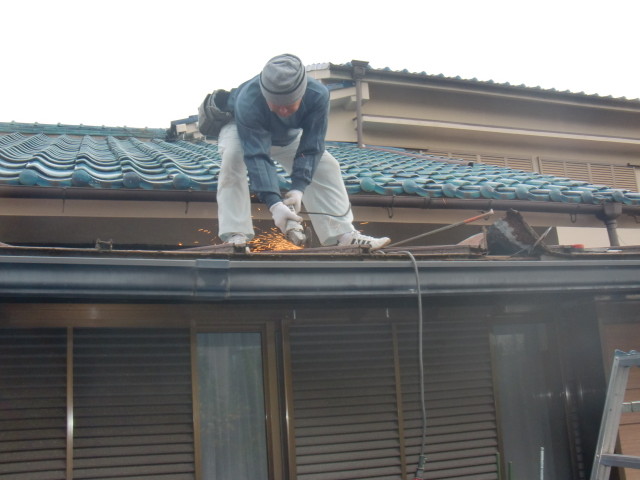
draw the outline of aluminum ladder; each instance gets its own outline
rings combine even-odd
[[[630,368],[634,366],[640,366],[640,353],[633,351],[627,353],[616,350],[613,361],[612,368],[606,395],[605,403],[590,480],[608,480],[612,467],[640,469],[640,457],[614,454],[622,411],[640,411],[640,408],[635,407],[636,402],[624,402],[624,397],[627,385]]]

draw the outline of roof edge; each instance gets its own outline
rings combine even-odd
[[[441,74],[429,74],[425,72],[411,72],[406,69],[400,71],[391,69],[387,67],[381,69],[371,67],[368,62],[354,61],[359,65],[366,64],[364,78],[397,79],[423,83],[428,82],[433,82],[454,84],[458,86],[488,88],[512,92],[535,94],[543,94],[573,100],[584,100],[607,104],[613,107],[624,107],[636,109],[640,109],[640,98],[631,99],[626,97],[615,97],[611,95],[588,94],[583,92],[575,92],[567,90],[562,91],[554,88],[545,88],[538,86],[532,87],[524,84],[516,85],[506,82],[496,82],[492,80],[483,81],[476,78],[468,79],[458,76],[452,77]],[[344,64],[337,64],[329,62],[310,65],[306,68],[310,71],[326,70],[352,75],[354,66],[352,62]]]

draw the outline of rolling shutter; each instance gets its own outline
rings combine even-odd
[[[74,450],[74,479],[106,479],[133,480],[152,478],[156,480],[190,480],[194,478],[193,429],[189,330],[137,329],[79,329],[74,331],[74,403],[75,425]]]
[[[630,190],[636,193],[639,189],[636,179],[635,168],[633,167],[618,165],[613,165],[613,170],[614,186],[617,188]]]
[[[634,168],[629,166],[622,165],[581,162],[576,162],[542,159],[540,161],[541,169],[541,173],[563,177],[567,177],[573,180],[585,181],[597,185],[604,185],[615,188],[637,191],[638,187]]]
[[[479,156],[479,161],[485,164],[509,168],[531,172],[534,171],[534,166],[531,158],[514,157],[490,155],[484,155]]]
[[[297,480],[380,479],[400,479],[402,471],[392,335],[390,325],[364,325],[295,325],[290,330],[290,340],[294,404]]]
[[[446,321],[425,321],[423,332],[425,394],[427,411],[426,468],[427,478],[480,480],[497,478],[496,453],[498,449],[496,417],[494,404],[489,335],[485,322],[472,321],[451,319]],[[422,419],[420,404],[417,338],[417,327],[414,323],[399,325],[398,336],[403,386],[404,420],[408,473],[415,473],[421,441]]]
[[[66,469],[66,329],[0,329],[0,477],[4,480],[42,480],[65,479]]]

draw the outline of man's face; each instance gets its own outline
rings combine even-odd
[[[297,112],[301,104],[302,99],[300,99],[294,103],[290,105],[282,106],[284,105],[277,105],[267,101],[268,106],[271,111],[280,117],[285,118],[290,116]]]

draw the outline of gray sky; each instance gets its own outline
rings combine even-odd
[[[640,97],[640,70],[637,27],[640,5],[637,0],[582,1],[404,0],[328,0],[317,2],[298,0],[181,0],[102,0],[0,0],[3,21],[0,30],[0,121],[167,128],[172,120],[195,114],[205,94],[216,88],[231,88],[258,73],[269,57],[286,52],[297,54],[305,64],[367,60],[372,67],[443,75],[635,99]]]

